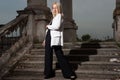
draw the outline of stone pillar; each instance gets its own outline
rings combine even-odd
[[[45,36],[45,28],[46,24],[50,21],[50,10],[47,6],[47,0],[27,0],[27,6],[24,11],[28,12],[30,19],[31,19],[30,22],[32,22],[28,24],[28,25],[32,23],[33,24],[29,26],[32,26],[31,30],[32,29],[31,31],[30,29],[28,33],[33,35],[30,36],[33,36],[33,42],[42,42],[44,40]],[[32,12],[32,14],[30,13],[29,12]],[[32,20],[31,17],[30,16],[32,16]]]
[[[114,33],[114,37],[117,42],[120,42],[120,1],[118,0],[116,0],[116,9],[115,9],[113,14],[114,22],[113,27]]]
[[[33,36],[33,32],[34,30],[33,31],[34,27],[33,29],[34,24],[34,20],[33,22],[34,18],[33,20],[34,16],[35,15],[30,14],[28,17],[28,21],[26,27],[27,25],[27,32],[28,40],[31,42],[33,42],[33,38],[32,34]]]
[[[41,6],[47,6],[47,0],[27,0],[27,7],[32,7],[39,6],[40,7]],[[38,7],[37,7],[37,8],[38,8]]]
[[[72,0],[60,0],[60,1],[62,5],[64,17],[64,23],[63,21],[64,31],[64,41],[67,42],[72,42],[76,41],[77,35],[76,33],[77,27],[72,17],[73,17],[72,12]]]
[[[116,26],[116,22],[115,21],[112,23],[113,33],[113,39],[115,39],[115,36],[116,32],[115,34],[116,28],[115,30]]]
[[[120,42],[120,16],[118,16],[115,18],[114,25],[114,30],[113,28],[114,32],[114,37],[117,42]]]
[[[119,41],[120,43],[120,15],[118,17],[117,15],[117,20],[116,33],[116,41]]]
[[[120,8],[120,0],[116,0],[116,8]]]

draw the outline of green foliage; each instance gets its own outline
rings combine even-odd
[[[89,41],[91,38],[92,37],[88,34],[86,34],[81,37],[82,39],[82,41]]]
[[[82,42],[82,41],[85,42],[83,41],[87,42],[85,41],[90,42],[112,42],[116,41],[112,38],[108,36],[106,37],[102,40],[103,39],[91,38],[92,37],[88,34],[86,34],[82,35],[82,36],[80,39],[77,35],[77,39],[76,37],[77,41]]]

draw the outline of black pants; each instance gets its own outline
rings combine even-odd
[[[49,30],[46,36],[45,52],[45,65],[44,74],[47,76],[55,74],[54,73],[52,65],[53,59],[53,50],[54,50],[59,64],[61,69],[62,69],[63,76],[67,78],[75,74],[72,70],[72,68],[68,61],[65,57],[63,53],[62,48],[61,46],[55,46],[51,47],[50,45],[51,39],[50,35],[50,31]]]

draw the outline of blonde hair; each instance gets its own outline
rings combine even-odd
[[[52,5],[53,8],[53,5],[57,5],[58,12],[61,14],[63,14],[62,9],[62,7],[60,3],[58,2],[54,2]]]

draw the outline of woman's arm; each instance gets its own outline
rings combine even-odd
[[[59,15],[56,15],[55,19],[53,20],[51,25],[47,25],[47,28],[53,30],[58,30],[60,28],[61,22],[61,14],[57,14]]]

